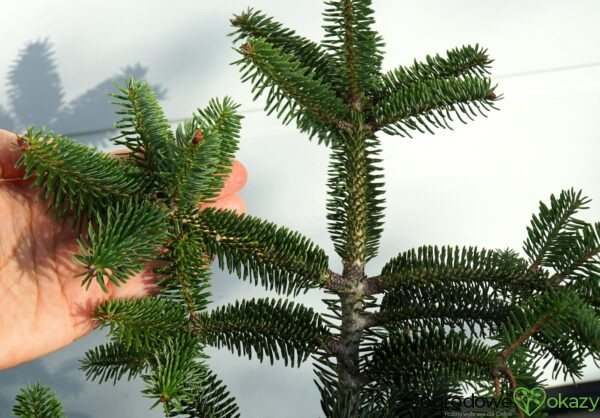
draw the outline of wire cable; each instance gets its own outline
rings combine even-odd
[[[600,61],[591,63],[543,69],[502,74],[494,77],[494,79],[503,79],[512,78],[542,74],[554,73],[558,72],[571,71],[588,68],[600,67]],[[112,128],[103,128],[105,129],[100,129],[67,133],[63,136],[72,137],[82,137],[115,131],[118,129]],[[243,114],[255,113],[264,110],[261,108],[248,108],[239,112]],[[172,124],[183,122],[187,118],[178,118],[174,119],[170,119],[168,122]]]

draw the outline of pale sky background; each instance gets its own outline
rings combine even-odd
[[[494,60],[492,74],[505,98],[499,103],[500,111],[465,125],[455,122],[453,131],[436,131],[436,135],[415,134],[413,139],[382,136],[386,195],[386,223],[378,257],[367,266],[367,274],[377,274],[388,259],[402,251],[424,244],[474,245],[490,248],[520,248],[532,213],[537,211],[539,201],[573,186],[592,198],[591,208],[583,217],[587,220],[600,220],[600,186],[597,163],[600,152],[599,114],[600,110],[600,2],[594,0],[556,1],[528,1],[422,0],[418,2],[375,0],[376,28],[386,40],[384,70],[465,44],[482,44]],[[264,101],[251,102],[250,86],[241,84],[237,68],[228,64],[238,58],[231,48],[229,18],[249,6],[265,11],[312,40],[322,40],[321,1],[232,0],[216,2],[195,0],[147,1],[1,0],[0,5],[0,106],[9,107],[6,82],[8,71],[28,42],[49,38],[67,103],[138,62],[146,71],[147,80],[164,88],[165,97],[161,102],[169,119],[187,117],[214,96],[232,95],[246,113],[238,157],[249,171],[249,180],[241,195],[246,199],[249,213],[304,233],[329,253],[333,270],[342,270],[329,239],[325,222],[326,180],[328,150],[298,133],[293,125],[282,127],[276,119],[252,110],[263,107]],[[0,417],[9,416],[17,388],[37,379],[55,388],[70,417],[162,417],[161,411],[147,412],[152,402],[139,394],[144,382],[121,382],[116,386],[86,382],[77,362],[86,350],[104,342],[104,333],[96,332],[42,359],[0,373]],[[224,351],[208,350],[210,364],[236,397],[244,417],[322,417],[312,367],[307,363],[297,370],[246,359]],[[265,291],[240,281],[215,267],[214,299],[216,306],[236,299],[265,296]],[[321,310],[321,294],[315,291],[298,299]],[[591,365],[584,374],[587,380],[600,378],[600,372]]]

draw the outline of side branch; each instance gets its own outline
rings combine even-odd
[[[465,46],[447,51],[446,58],[437,54],[433,57],[428,55],[423,63],[415,61],[413,65],[409,67],[405,67],[401,66],[384,74],[379,81],[379,86],[375,93],[375,101],[376,103],[403,89],[407,88],[426,80],[445,78],[458,78],[470,76],[477,77],[484,77],[489,73],[488,69],[493,60],[489,59],[487,55],[487,50],[482,48],[477,44],[474,46]]]
[[[291,55],[307,70],[307,74],[313,72],[316,79],[321,79],[330,84],[336,72],[335,62],[322,46],[296,34],[293,30],[286,28],[279,22],[259,11],[249,9],[236,16],[229,22],[237,29],[229,35],[235,36],[234,43],[250,38],[263,38],[274,47],[278,48]]]
[[[508,380],[510,384],[511,389],[513,392],[516,390],[517,386],[516,378],[508,366],[504,364],[504,365],[501,366],[499,370],[505,375]],[[517,413],[518,413],[521,418],[525,418],[525,416],[523,412],[516,402],[514,406]]]
[[[516,379],[510,368],[506,365],[505,364],[501,366],[500,366],[499,370],[506,376],[509,381],[511,389],[514,390],[517,388],[517,384]]]
[[[447,120],[453,121],[450,113],[454,113],[461,122],[468,123],[460,116],[463,115],[472,120],[479,114],[486,117],[484,112],[494,107],[493,103],[501,98],[496,95],[489,79],[468,76],[463,78],[436,79],[426,80],[396,92],[375,105],[373,112],[375,120],[373,127],[375,131],[382,130],[387,134],[410,135],[406,129],[417,130],[423,133],[427,131],[434,133],[430,126],[437,128],[451,128]]]
[[[339,274],[329,270],[328,277],[324,283],[322,287],[329,290],[339,294],[346,291],[351,288],[351,281]]]
[[[292,366],[299,365],[320,347],[330,352],[336,351],[334,338],[322,322],[320,315],[311,309],[291,301],[264,298],[256,300],[244,300],[218,308],[209,313],[201,312],[193,321],[193,331],[203,343],[219,348],[223,346],[234,352],[252,357],[253,350],[259,360],[266,356],[273,362],[274,359],[282,359],[286,365],[290,362]]]
[[[284,124],[304,113],[309,114],[319,122],[334,128],[343,122],[346,111],[344,104],[326,84],[320,80],[314,78],[314,74],[300,64],[294,56],[274,47],[261,38],[250,40],[238,50],[244,58],[238,62],[246,72],[242,81],[250,81],[254,83],[253,91],[258,92],[256,96],[260,95],[264,90],[269,90],[267,105],[267,112],[277,111],[279,118],[285,114],[283,119]]]
[[[268,288],[283,293],[294,294],[321,286],[328,276],[327,272],[328,258],[324,251],[299,233],[246,214],[240,216],[234,211],[210,208],[187,216],[184,221],[192,224],[195,230],[201,234],[211,254],[216,254],[219,261],[219,267],[223,269],[226,262],[229,272],[235,271],[238,277],[260,283]]]
[[[527,330],[516,340],[508,347],[499,354],[499,356],[505,359],[521,345],[521,344],[538,331],[551,320],[553,316],[549,315],[543,318],[539,321],[533,326]]]
[[[363,280],[362,285],[363,294],[368,296],[369,295],[379,294],[384,292],[384,288],[383,281],[381,276],[374,276],[372,277],[368,277]]]
[[[344,293],[354,288],[351,280],[339,274],[329,270],[328,277],[322,287],[336,293]],[[382,293],[384,290],[381,276],[375,276],[371,277],[365,277],[359,285],[357,290],[366,296]]]

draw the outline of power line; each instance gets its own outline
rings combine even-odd
[[[494,79],[500,79],[515,78],[519,77],[560,72],[577,70],[587,68],[600,67],[600,62],[589,63],[569,66],[558,67],[536,70],[509,73],[495,76]],[[80,137],[116,131],[118,129],[112,128],[106,128],[102,129],[75,132],[64,134],[64,136],[73,137]],[[248,108],[250,109],[241,110],[240,113],[243,114],[255,113],[264,110],[261,108]],[[178,118],[174,119],[170,119],[168,122],[173,124],[182,122],[190,118]]]
[[[587,68],[600,67],[600,62],[594,62],[596,63],[591,63],[569,66],[559,67],[537,70],[526,71],[520,72],[510,73],[493,77],[496,78],[511,78],[525,76],[550,73],[567,71],[576,70]]]
[[[64,136],[71,137],[79,137],[98,134],[111,132],[119,130],[116,128],[102,128],[100,129],[70,132],[72,133],[61,134]],[[240,113],[245,114],[254,113],[264,110],[261,108],[249,108],[251,109],[242,110]],[[191,118],[179,118],[175,119],[169,119],[167,123],[173,124],[182,122]]]

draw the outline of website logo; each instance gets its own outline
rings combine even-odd
[[[600,397],[590,397],[584,396],[580,397],[572,396],[564,396],[560,393],[555,397],[547,397],[546,391],[542,388],[538,387],[531,389],[523,387],[518,387],[513,393],[514,404],[530,417],[532,415],[545,405],[549,409],[573,409],[586,410],[590,412],[595,412],[600,405]]]
[[[546,393],[543,388],[537,387],[532,389],[528,389],[523,387],[518,387],[513,393],[513,398],[517,406],[526,414],[530,416],[538,410],[543,406],[546,399]]]

